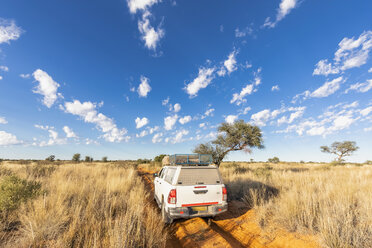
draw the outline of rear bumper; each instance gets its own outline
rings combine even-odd
[[[206,206],[202,207],[206,207],[206,211],[195,211],[193,207],[180,207],[168,208],[168,213],[172,219],[180,218],[184,218],[201,217],[212,217],[227,211],[228,207],[228,203],[224,203],[222,204],[218,204]],[[197,207],[199,206],[194,206]]]

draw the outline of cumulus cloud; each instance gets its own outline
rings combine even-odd
[[[360,111],[360,113],[362,116],[366,116],[369,115],[370,112],[371,114],[372,110],[372,106],[371,106],[369,107],[368,107]]]
[[[295,8],[298,2],[297,0],[282,0],[277,11],[277,13],[275,21],[271,21],[271,17],[267,17],[263,26],[264,27],[274,28],[277,24],[280,21],[287,15],[291,12],[291,10]]]
[[[364,65],[367,61],[369,57],[369,54],[372,48],[372,31],[365,31],[357,38],[349,38],[345,37],[338,45],[338,50],[335,52],[333,62],[330,62],[326,59],[321,60],[317,63],[313,73],[313,75],[322,75],[337,74],[346,70]]]
[[[70,127],[66,126],[65,127],[64,125],[63,130],[65,133],[67,138],[77,138],[77,136]]]
[[[340,87],[340,86],[344,81],[343,77],[342,76],[330,81],[325,82],[321,87],[320,87],[310,94],[311,97],[322,98],[322,97],[326,97],[336,92]]]
[[[24,79],[30,78],[31,75],[29,74],[20,74],[19,76]]]
[[[160,40],[164,37],[165,33],[164,28],[163,30],[160,26],[155,29],[150,23],[150,20],[151,14],[149,11],[145,11],[142,16],[142,19],[138,21],[138,28],[142,36],[141,37],[142,39],[145,43],[145,45],[148,49],[155,50]]]
[[[181,105],[178,103],[174,104],[174,108],[173,106],[174,112],[179,112],[181,109]]]
[[[140,134],[136,134],[136,137],[139,138],[143,137],[147,135],[148,135],[149,132],[146,130],[142,130],[144,131],[140,132]]]
[[[135,119],[136,127],[137,129],[141,128],[148,124],[149,122],[149,120],[145,117],[142,118],[142,119],[138,117]]]
[[[189,134],[189,131],[185,130],[179,130],[181,131],[177,131],[175,136],[172,140],[171,138],[171,143],[176,144],[174,143],[179,143],[184,141],[183,137]]]
[[[254,124],[260,126],[266,126],[266,122],[270,119],[271,115],[271,113],[269,109],[265,109],[252,115],[251,118]]]
[[[129,9],[132,14],[135,14],[138,10],[143,11],[147,9],[153,5],[161,1],[155,0],[127,0],[127,2]]]
[[[18,144],[22,143],[22,142],[18,140],[16,136],[10,133],[8,133],[4,131],[0,131],[0,146],[6,146]]]
[[[152,143],[159,143],[163,140],[162,139],[163,134],[162,133],[158,133],[154,135],[152,139]]]
[[[237,68],[236,63],[237,65],[236,56],[237,52],[235,51],[234,51],[229,54],[228,59],[227,58],[224,62],[224,66],[227,70],[228,74],[232,73],[233,71],[237,70]]]
[[[166,117],[164,119],[164,128],[167,130],[172,130],[177,121],[178,117],[178,116],[176,113],[175,115]]]
[[[214,108],[210,108],[206,110],[204,114],[201,118],[202,119],[204,119],[209,116],[213,116],[213,114],[215,110]]]
[[[190,83],[185,87],[185,89],[187,93],[191,97],[196,97],[200,89],[206,88],[211,82],[213,80],[214,76],[213,74],[215,70],[215,68],[205,68],[201,67],[203,68],[199,68],[198,76]]]
[[[372,79],[367,80],[365,83],[357,83],[350,86],[345,92],[346,93],[347,93],[352,90],[362,93],[364,93],[370,90],[371,88],[372,90]]]
[[[279,85],[274,85],[273,87],[272,85],[271,91],[279,91],[280,90]]]
[[[60,85],[56,82],[55,82],[51,76],[50,76],[44,71],[40,69],[38,69],[34,71],[33,75],[35,80],[39,82],[39,83],[36,87],[36,89],[32,91],[43,96],[43,104],[49,108],[53,105],[58,98],[63,96],[59,93],[57,93],[57,91]]]
[[[151,86],[149,84],[149,79],[147,77],[141,76],[140,81],[141,79],[141,83],[138,88],[137,91],[140,97],[147,97],[148,94],[151,90]]]
[[[251,35],[253,32],[253,28],[251,27],[247,27],[243,29],[236,28],[235,31],[235,37],[240,38],[244,37],[248,35]]]
[[[0,70],[6,72],[10,71],[8,70],[10,69],[6,66],[0,66]]]
[[[14,20],[8,20],[1,18],[0,19],[0,44],[3,43],[8,43],[8,44],[13,40],[17,40],[20,36],[22,32],[22,29],[16,25]]]
[[[6,117],[1,117],[0,115],[0,124],[6,124],[9,122],[4,118]]]
[[[88,123],[92,123],[96,125],[97,129],[104,133],[103,136],[104,139],[109,142],[119,142],[125,140],[125,141],[129,140],[129,137],[124,135],[128,132],[125,128],[119,129],[115,124],[114,120],[97,111],[97,104],[90,102],[85,102],[81,103],[79,100],[75,100],[72,102],[65,102],[63,110],[68,113],[81,117],[84,121]]]
[[[191,116],[187,115],[189,116],[185,116],[179,119],[179,121],[182,125],[187,123],[191,121],[192,120]]]
[[[66,144],[66,139],[62,139],[57,136],[59,135],[57,131],[55,131],[54,127],[39,125],[35,125],[35,127],[40,129],[48,131],[49,135],[49,140],[47,141],[42,141],[39,143],[34,142],[33,145],[37,145],[41,147],[45,146],[49,146],[56,145]]]
[[[234,104],[239,105],[245,102],[246,102],[245,96],[252,94],[255,90],[254,89],[254,85],[252,84],[248,84],[242,89],[240,93],[234,93],[232,98],[230,102],[231,103],[236,103]]]
[[[228,124],[232,124],[237,120],[238,116],[239,115],[230,115],[226,116],[225,120]]]

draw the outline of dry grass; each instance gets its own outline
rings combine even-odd
[[[224,163],[221,168],[222,174],[228,186],[229,193],[233,198],[245,201],[249,207],[254,207],[258,215],[258,221],[262,227],[268,229],[278,226],[285,228],[289,231],[317,235],[320,239],[321,244],[325,247],[372,247],[372,167],[351,165],[343,166],[334,166],[318,164],[313,165],[293,164],[272,164],[268,165],[257,163],[253,164],[245,163],[234,164]]]
[[[11,172],[26,180],[36,180],[42,184],[42,193],[38,198],[28,201],[8,217],[8,223],[12,223],[16,228],[2,227],[0,246],[7,247],[164,247],[167,236],[163,229],[159,215],[149,206],[146,200],[147,194],[143,183],[132,166],[124,163],[95,163],[63,164],[56,166],[51,165],[19,164],[3,162],[2,168],[3,174]]]

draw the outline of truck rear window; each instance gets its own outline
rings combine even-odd
[[[218,172],[218,169],[214,168],[182,168],[179,175],[177,182],[178,185],[200,185],[207,184],[205,185],[212,184],[220,184],[221,182],[220,176]]]

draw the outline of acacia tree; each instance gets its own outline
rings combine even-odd
[[[336,142],[332,143],[330,147],[326,146],[321,146],[320,148],[322,152],[329,153],[337,155],[337,157],[336,161],[340,163],[344,161],[344,159],[343,158],[347,156],[351,156],[353,152],[354,152],[360,148],[356,146],[356,142],[352,141],[345,141],[343,142]]]
[[[222,123],[218,128],[219,134],[216,139],[211,142],[206,143],[197,145],[194,149],[193,152],[201,154],[211,154],[214,162],[218,167],[222,161],[227,154],[232,151],[236,151],[243,150],[249,153],[251,152],[251,148],[255,147],[260,149],[264,148],[263,143],[262,132],[258,126],[253,126],[249,123],[245,123],[242,119],[231,124],[227,123]]]

